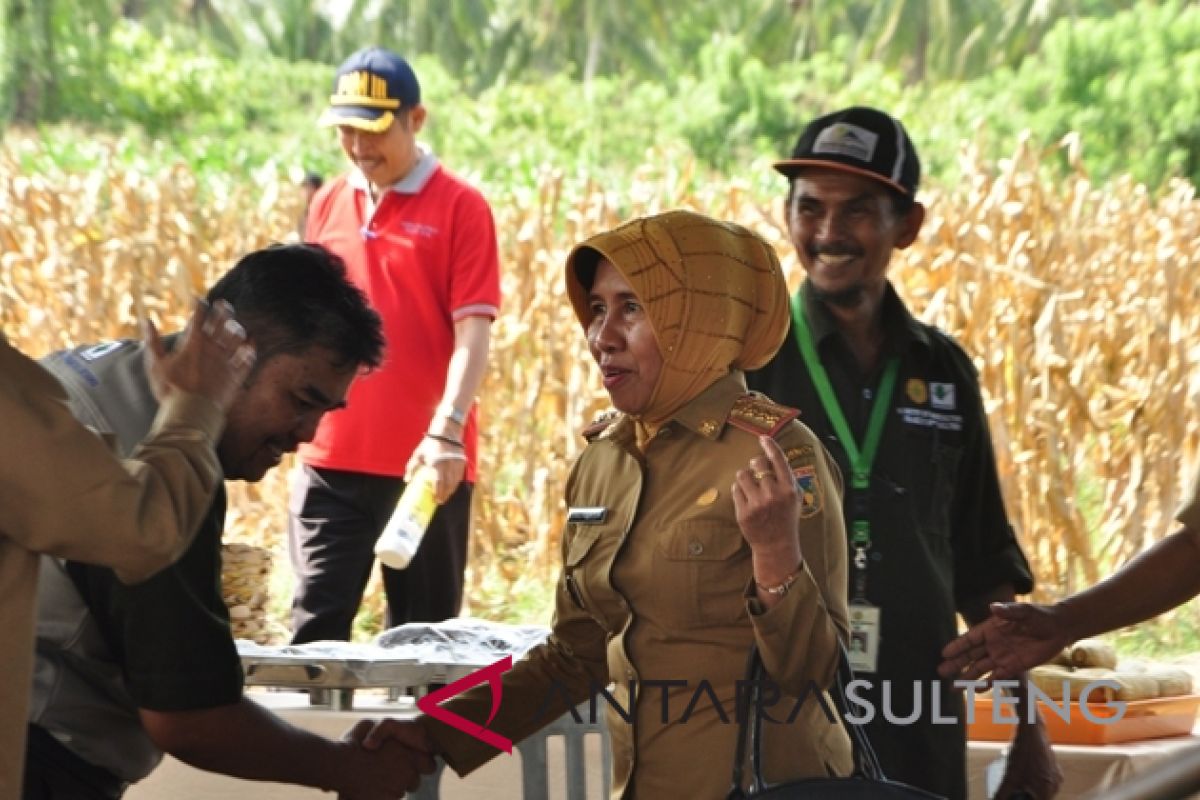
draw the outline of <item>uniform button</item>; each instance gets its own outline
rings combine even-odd
[[[626,670],[626,678],[631,681],[636,679],[636,673],[632,669]]]
[[[688,551],[690,555],[695,556],[701,555],[704,551],[704,546],[698,539],[691,539],[688,544]]]

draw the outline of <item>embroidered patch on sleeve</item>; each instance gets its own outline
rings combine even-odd
[[[800,517],[805,518],[811,517],[821,511],[822,505],[821,488],[815,472],[815,467],[810,465],[793,468],[793,473],[796,483],[797,490],[800,496]]]
[[[785,457],[790,463],[801,459],[810,460],[813,456],[814,448],[809,445],[800,445],[802,446],[790,447],[785,450]]]

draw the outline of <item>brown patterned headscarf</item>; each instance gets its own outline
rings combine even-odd
[[[633,220],[579,243],[567,257],[565,278],[568,296],[585,332],[591,317],[587,295],[599,261],[606,258],[623,276],[645,308],[665,362],[642,419],[656,425],[732,369],[750,370],[764,365],[782,344],[788,325],[788,292],[781,265],[772,246],[747,228],[684,210],[676,210]]]

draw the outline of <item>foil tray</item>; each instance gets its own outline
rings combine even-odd
[[[363,648],[339,642],[336,646],[314,647],[310,646],[265,648],[238,640],[238,650],[243,669],[245,685],[303,690],[308,691],[312,705],[328,705],[338,711],[352,708],[354,691],[358,689],[387,689],[393,698],[404,692],[410,692],[417,696],[427,693],[429,685],[450,683],[473,672],[484,664],[435,662],[404,654],[404,648]]]
[[[372,643],[342,642],[312,642],[299,645],[265,646],[246,640],[236,640],[246,685],[307,690],[314,705],[332,704],[336,708],[349,708],[356,689],[387,689],[393,699],[406,690],[419,697],[428,692],[430,685],[451,683],[508,654],[516,658],[545,638],[549,629],[537,626],[515,626],[463,617],[439,623],[411,623],[387,630]]]
[[[368,660],[336,657],[315,657],[301,654],[291,655],[243,655],[241,659],[247,685],[299,688],[353,689],[362,688],[394,688],[401,689],[426,686],[432,683],[448,683],[463,677],[484,665],[470,664],[428,663],[401,657]]]

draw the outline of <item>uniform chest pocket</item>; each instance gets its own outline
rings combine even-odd
[[[601,538],[602,529],[598,526],[586,525],[568,527],[568,535],[573,534],[568,545],[564,565],[564,579],[566,590],[577,607],[586,611],[600,622],[600,606],[595,595],[597,582],[604,580],[605,569],[600,563],[597,543]]]
[[[889,475],[889,481],[904,487],[903,500],[910,510],[911,527],[936,546],[942,547],[950,536],[951,513],[960,479],[959,471],[964,450],[960,433],[913,425],[908,427],[904,444],[907,449],[905,455],[906,473]],[[884,483],[879,491],[887,489]]]
[[[735,623],[745,616],[744,590],[751,575],[750,550],[736,524],[722,520],[689,520],[671,527],[659,541],[654,560],[654,575],[664,623],[670,626],[689,627],[702,627]]]
[[[575,531],[568,531],[568,535],[573,533],[567,551],[565,566],[569,569],[580,565],[594,547],[600,535],[600,530],[597,526],[585,525],[575,526]]]
[[[938,442],[932,447],[931,458],[933,475],[930,490],[931,504],[929,510],[929,519],[936,530],[943,532],[949,539],[951,524],[951,512],[954,502],[958,480],[959,465],[962,457],[963,449],[959,444]]]

